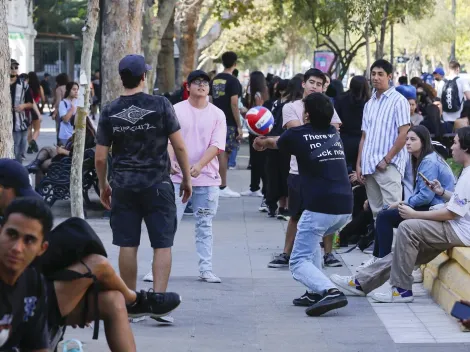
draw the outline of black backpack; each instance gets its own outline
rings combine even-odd
[[[98,254],[107,257],[107,253],[102,242],[96,233],[86,221],[80,218],[73,217],[66,220],[54,228],[49,234],[48,238],[49,246],[45,253],[34,261],[32,265],[36,267],[49,281],[71,281],[83,278],[93,278],[93,283],[90,288],[94,293],[94,299],[95,317],[93,339],[98,339],[99,323],[99,313],[98,300],[99,286],[94,275],[88,267],[83,263],[82,259],[91,254]],[[82,274],[65,269],[69,266],[80,261],[88,269],[88,273]],[[84,314],[84,319],[87,315],[87,308],[85,305]]]
[[[459,91],[457,81],[460,77],[456,77],[451,80],[446,80],[443,88],[441,97],[442,107],[444,112],[459,112],[462,105],[462,101],[459,96]]]

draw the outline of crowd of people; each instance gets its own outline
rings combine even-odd
[[[272,217],[288,221],[283,252],[267,263],[270,268],[289,267],[293,278],[306,286],[306,292],[293,300],[294,305],[306,307],[306,315],[319,316],[349,304],[346,295],[365,296],[388,280],[392,286],[389,292],[372,294],[373,300],[390,303],[413,301],[412,283],[423,281],[420,268],[446,249],[470,244],[470,127],[459,127],[459,119],[468,117],[469,85],[458,76],[459,64],[452,61],[449,66],[452,71],[445,80],[442,68],[435,69],[436,91],[418,78],[412,78],[410,86],[402,77],[397,88],[392,84],[393,66],[385,60],[376,60],[370,70],[372,89],[364,76],[353,76],[346,93],[341,82],[314,68],[287,80],[266,76],[260,71],[252,72],[245,96],[236,75],[237,55],[231,51],[222,55],[224,71],[216,75],[197,70],[188,74],[179,100],[174,105],[164,97],[144,93],[146,74],[151,68],[140,55],[128,55],[121,60],[118,67],[124,93],[101,110],[97,132],[89,120],[89,145],[95,148],[95,166],[99,181],[101,204],[111,212],[110,222],[114,245],[119,247],[119,275],[115,272],[97,235],[83,219],[71,218],[53,228],[52,213],[29,184],[28,172],[46,173],[51,160],[73,153],[73,121],[78,85],[62,76],[57,83],[54,115],[57,123],[57,139],[65,147],[39,149],[36,142],[30,142],[30,149],[39,153],[26,169],[21,164],[21,152],[26,148],[29,123],[25,112],[32,109],[40,117],[38,104],[49,90],[37,88],[37,78],[29,78],[31,87],[16,75],[18,65],[12,60],[12,95],[16,160],[0,159],[0,213],[3,225],[0,234],[0,286],[5,295],[0,305],[0,350],[10,351],[16,348],[39,351],[56,346],[66,326],[85,326],[88,322],[103,320],[108,344],[112,351],[136,351],[135,341],[129,324],[147,316],[161,322],[172,323],[170,313],[182,303],[179,293],[166,292],[172,264],[172,248],[178,225],[190,203],[195,220],[195,239],[200,281],[219,284],[222,280],[213,270],[213,220],[217,215],[219,197],[253,196],[262,198],[260,210]],[[267,107],[274,116],[274,126],[267,136],[250,135],[250,183],[248,191],[238,193],[229,188],[227,176],[232,155],[238,151],[243,135],[243,113],[255,106]],[[342,266],[341,262],[333,253],[332,235],[339,232],[342,245],[355,244],[369,236],[371,259],[361,265],[354,276],[325,275],[323,266]],[[153,253],[152,269],[144,279],[153,282],[151,290],[137,292],[137,261],[143,220],[146,225]],[[445,160],[450,154],[463,169],[457,181]],[[455,133],[450,151],[438,141],[450,131]],[[109,177],[109,154],[112,158],[112,173]],[[33,124],[31,141],[35,140],[36,129]]]

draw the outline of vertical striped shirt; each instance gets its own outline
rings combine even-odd
[[[376,171],[376,167],[391,149],[395,142],[399,134],[399,127],[410,124],[410,105],[405,97],[391,87],[378,98],[375,92],[370,100],[366,103],[363,114],[362,131],[366,133],[361,158],[362,175],[367,175],[372,174]],[[407,152],[404,147],[391,161],[403,177],[407,158]]]

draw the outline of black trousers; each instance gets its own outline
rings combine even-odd
[[[266,150],[266,157],[265,169],[266,181],[266,194],[265,192],[266,203],[270,210],[275,211],[277,208],[277,203],[281,197],[288,197],[288,192],[287,179],[289,174],[290,164],[290,155],[289,155],[278,150]]]
[[[344,134],[342,132],[341,137],[342,142],[343,140],[343,145],[345,153],[347,166],[355,170],[358,157],[359,143],[360,145],[361,136]]]
[[[253,148],[253,143],[256,137],[255,135],[249,134],[249,146],[251,169],[251,176],[250,189],[253,193],[261,189],[260,184],[262,181],[262,193],[266,194],[265,190],[266,186],[265,169],[266,155],[266,151],[261,152],[257,151]]]
[[[354,201],[352,219],[340,232],[340,243],[345,245],[349,243],[350,239],[355,238],[355,239],[364,234],[367,233],[368,226],[373,222],[373,217],[372,213],[369,208],[366,212],[363,208],[363,205],[367,197],[364,185],[354,189],[353,193]]]

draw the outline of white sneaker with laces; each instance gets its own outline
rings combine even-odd
[[[358,287],[355,282],[355,277],[353,276],[342,276],[335,274],[330,276],[330,280],[341,290],[346,291],[344,292],[346,295],[361,296],[366,296],[366,294],[361,290],[356,287]]]
[[[167,316],[158,317],[153,320],[155,320],[160,323],[169,325],[174,323],[174,318],[170,315],[165,315]]]
[[[373,264],[381,258],[378,258],[373,256],[368,260],[366,261],[356,268],[356,271],[360,271],[361,270],[368,267]]]
[[[199,278],[203,281],[210,283],[221,283],[221,279],[215,275],[212,271],[205,271],[200,274]]]
[[[386,292],[382,293],[374,293],[370,296],[374,301],[382,303],[408,303],[413,302],[414,298],[412,292],[408,290],[404,292],[401,294],[399,293],[396,287],[392,287],[391,289]]]
[[[140,317],[132,318],[128,318],[128,319],[130,323],[137,323],[143,321],[147,319],[147,316],[142,316]]]
[[[423,273],[419,267],[412,272],[413,280],[414,278],[414,283],[422,283],[424,279],[423,277]]]
[[[240,193],[241,196],[256,197],[263,197],[263,195],[260,190],[254,191],[248,190]]]
[[[222,188],[219,192],[219,197],[226,198],[237,198],[241,197],[240,193],[238,193],[234,191],[232,191],[229,187],[225,187],[222,191]]]
[[[153,282],[153,274],[151,270],[150,272],[149,272],[144,276],[143,281],[146,282]]]

